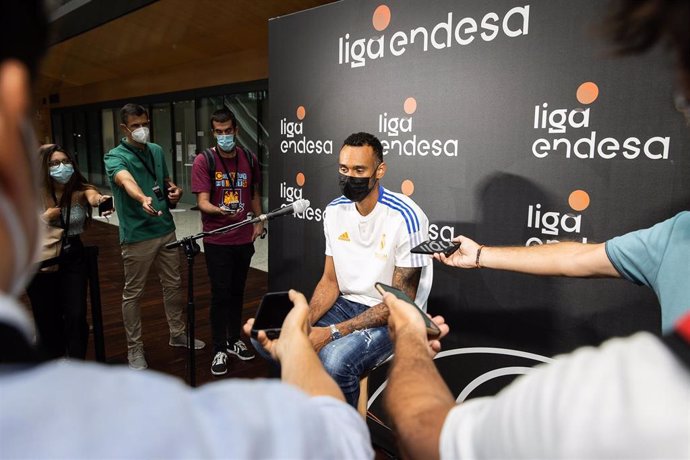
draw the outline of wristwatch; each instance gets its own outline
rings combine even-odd
[[[330,331],[331,341],[334,341],[342,337],[342,336],[335,324],[331,324],[329,327]]]

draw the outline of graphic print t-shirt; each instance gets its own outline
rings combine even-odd
[[[235,215],[211,215],[201,212],[203,231],[211,231],[246,219],[247,213],[251,211],[251,188],[255,183],[259,187],[261,178],[257,159],[254,156],[254,168],[250,167],[246,154],[241,148],[236,147],[237,156],[233,158],[222,158],[216,153],[216,148],[212,149],[215,161],[215,169],[213,176],[214,191],[210,201],[214,206],[232,208],[237,207]],[[212,184],[206,159],[202,153],[195,157],[192,174],[192,192],[196,194],[203,192],[211,192]],[[247,225],[228,232],[211,236],[204,238],[204,242],[223,245],[234,245],[250,243],[253,229],[253,225]]]

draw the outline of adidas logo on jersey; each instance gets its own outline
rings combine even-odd
[[[349,242],[350,240],[349,236],[347,232],[343,232],[338,238],[338,240],[347,241]]]

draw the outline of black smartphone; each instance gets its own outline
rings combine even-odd
[[[257,338],[259,330],[263,330],[269,339],[277,339],[280,333],[284,319],[294,306],[289,297],[288,291],[283,292],[273,292],[265,294],[260,303],[251,332],[252,337]]]
[[[460,243],[456,243],[448,241],[440,240],[429,240],[411,249],[410,253],[425,254],[443,253],[448,257],[453,253],[460,247]]]
[[[164,193],[166,201],[168,205],[169,209],[174,209],[176,208],[176,204],[172,203],[169,198],[168,195],[170,193],[171,185],[170,187],[170,182],[166,181],[164,183]]]
[[[113,198],[111,197],[106,198],[103,202],[99,203],[98,208],[99,216],[102,216],[105,212],[112,211],[113,207]]]
[[[439,336],[441,332],[437,325],[432,321],[422,309],[418,306],[400,289],[377,282],[374,287],[383,295],[386,292],[390,292],[398,298],[415,306],[423,318],[426,326],[427,336],[431,338],[434,338]]]

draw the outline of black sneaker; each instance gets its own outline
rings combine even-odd
[[[248,348],[244,342],[239,338],[233,345],[228,344],[228,350],[227,348],[228,353],[235,355],[241,360],[250,360],[255,358],[255,354],[250,350]]]
[[[217,352],[214,357],[212,362],[211,369],[212,374],[217,376],[226,374],[228,369],[227,364],[228,355],[224,352]]]

